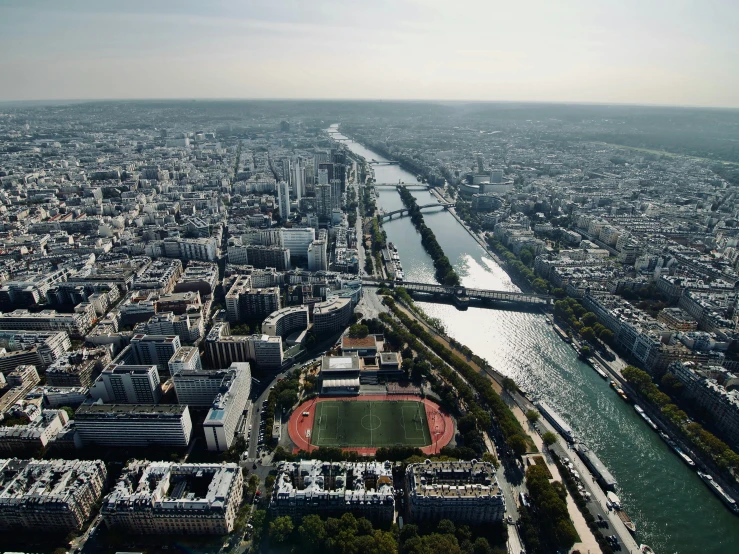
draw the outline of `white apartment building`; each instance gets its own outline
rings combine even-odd
[[[187,346],[183,347],[180,347],[170,359],[168,363],[169,370],[172,375],[179,371],[193,371],[202,369],[202,364],[198,348],[194,347]]]
[[[226,372],[219,391],[215,398],[203,424],[208,450],[215,451],[227,451],[233,442],[238,423],[248,402],[251,386],[251,373],[249,364],[234,362]]]
[[[188,406],[173,405],[94,404],[81,406],[75,414],[75,426],[84,445],[96,444],[106,446],[141,446],[160,445],[176,447],[186,447],[189,443],[192,431],[192,423]]]
[[[314,228],[284,228],[280,230],[281,232],[281,243],[282,247],[289,249],[292,258],[307,258],[308,254],[308,249],[311,243],[316,239]]]

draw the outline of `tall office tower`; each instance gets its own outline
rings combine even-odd
[[[332,186],[328,184],[320,184],[316,186],[316,207],[317,215],[322,218],[330,218],[333,207],[332,200]]]
[[[278,198],[279,212],[280,216],[283,221],[287,220],[289,218],[290,210],[290,187],[288,182],[284,181],[280,181],[277,186],[278,192]]]
[[[292,166],[291,162],[289,158],[284,158],[282,161],[282,170],[283,180],[287,181],[288,183],[292,184]]]
[[[318,174],[317,184],[319,185],[324,184],[329,184],[329,175],[327,170],[323,169],[319,169]]]
[[[333,163],[328,162],[326,163],[319,163],[319,175],[322,170],[324,170],[327,172],[328,180],[329,184],[335,177],[335,169]]]
[[[314,155],[314,174],[317,178],[319,169],[321,164],[329,162],[330,156],[328,152],[324,151],[317,151]]]
[[[504,173],[502,169],[492,169],[490,173],[490,182],[493,184],[498,184],[502,183],[502,181]]]
[[[305,194],[305,176],[304,169],[300,158],[296,158],[291,166],[291,187],[295,196],[295,199],[299,202]]]
[[[341,210],[342,187],[341,180],[337,179],[333,179],[331,182],[331,199],[332,209],[337,210]]]

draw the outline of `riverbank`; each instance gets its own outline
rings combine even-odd
[[[646,426],[631,405],[618,398],[608,383],[580,360],[571,346],[563,343],[542,316],[524,312],[475,308],[459,312],[454,306],[417,301],[418,306],[431,316],[444,320],[447,337],[477,353],[502,375],[514,379],[523,390],[534,391],[563,417],[579,436],[586,437],[591,450],[601,459],[618,481],[617,495],[638,529],[640,541],[650,544],[657,552],[719,554],[731,551],[739,541],[739,529],[735,518],[686,464],[678,458],[659,436]],[[502,266],[448,210],[425,213],[426,224],[433,229],[439,242],[466,286],[471,287],[516,291]],[[434,284],[433,266],[408,218],[400,218],[383,226],[389,238],[400,250],[406,279]],[[416,181],[397,166],[375,166],[376,176],[381,182]],[[395,190],[386,189],[378,194],[377,207],[389,212],[403,207]],[[378,157],[357,143],[345,141],[345,146],[369,159]],[[413,191],[419,204],[437,202],[431,191]]]

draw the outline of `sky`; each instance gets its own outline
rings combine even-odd
[[[739,0],[515,0],[87,0],[0,0],[0,100],[175,98],[274,98],[463,100],[615,103],[739,107]]]

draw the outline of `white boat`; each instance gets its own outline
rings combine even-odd
[[[735,500],[717,483],[715,481],[712,476],[699,471],[697,474],[708,486],[722,501],[730,510],[736,514],[739,514],[739,508]]]
[[[640,546],[639,544],[639,551],[643,554],[655,554],[654,550],[652,548],[645,544],[641,544]]]

